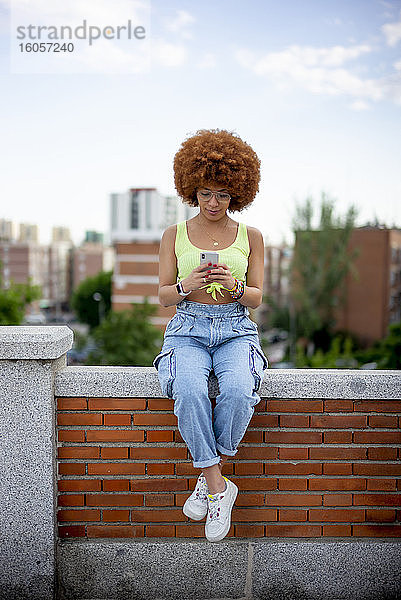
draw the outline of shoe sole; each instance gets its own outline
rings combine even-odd
[[[231,482],[234,487],[232,495],[230,514],[227,524],[223,531],[216,537],[212,538],[208,536],[206,532],[205,533],[207,540],[211,542],[216,542],[220,541],[226,536],[230,529],[231,525],[231,517],[232,509],[238,494],[238,487],[232,482]]]
[[[190,507],[184,504],[183,509],[183,513],[188,517],[194,520],[198,521],[203,519],[207,514],[207,508],[205,512],[205,513],[201,515],[198,513],[193,512]]]

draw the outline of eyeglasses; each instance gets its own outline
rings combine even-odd
[[[204,201],[208,201],[214,196],[218,202],[223,202],[228,201],[231,199],[231,195],[225,192],[213,192],[209,190],[199,190],[197,193],[198,198]]]

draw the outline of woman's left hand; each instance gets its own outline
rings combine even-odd
[[[235,280],[231,273],[229,267],[225,264],[221,264],[219,263],[216,268],[215,266],[210,267],[211,272],[207,278],[207,282],[216,282],[220,283],[227,289],[232,289],[235,284]]]

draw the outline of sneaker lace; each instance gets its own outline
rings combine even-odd
[[[215,498],[208,496],[209,500],[209,520],[212,521],[218,520],[220,517],[220,508],[221,510],[220,501],[220,495]]]
[[[196,498],[205,499],[206,499],[208,491],[206,480],[204,477],[199,477],[198,480],[195,490],[195,494]]]

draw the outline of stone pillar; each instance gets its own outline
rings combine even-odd
[[[0,326],[0,536],[1,540],[0,563],[0,600],[51,600],[55,595],[56,495],[56,455],[54,381],[55,372],[66,365],[66,353],[73,345],[73,332],[68,326]]]

